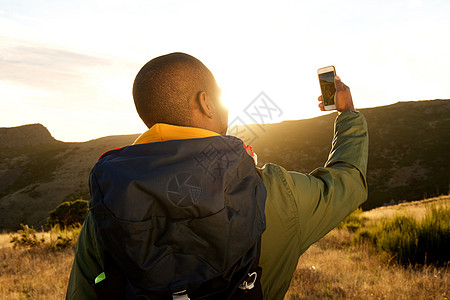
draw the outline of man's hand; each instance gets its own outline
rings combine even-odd
[[[344,84],[341,80],[339,76],[335,76],[334,81],[336,89],[335,98],[335,102],[336,110],[340,112],[342,112],[346,110],[354,110],[354,109],[350,88]],[[319,108],[323,111],[325,111],[322,99],[322,96],[318,96],[318,101],[320,101],[319,106]]]

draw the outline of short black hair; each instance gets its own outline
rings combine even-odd
[[[191,102],[192,97],[196,97],[200,92],[215,93],[217,86],[213,75],[210,71],[201,61],[190,55],[177,52],[157,57],[151,60],[144,65],[138,73],[133,84],[133,96],[137,112],[148,128],[157,123],[165,123],[174,125],[191,126],[192,115]]]

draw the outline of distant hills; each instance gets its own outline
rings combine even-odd
[[[366,116],[369,132],[369,157],[367,178],[369,186],[369,197],[367,202],[363,204],[363,209],[367,210],[388,203],[403,201],[420,200],[425,198],[442,194],[448,194],[450,181],[450,100],[429,100],[431,101],[401,102],[392,105],[359,110]],[[333,131],[333,121],[338,114],[334,113],[324,116],[305,120],[289,121],[261,126],[255,125],[249,125],[249,130],[244,130],[244,140],[257,136],[252,144],[258,154],[258,158],[262,164],[270,162],[279,164],[290,170],[295,170],[301,172],[311,172],[314,168],[322,166],[327,159],[330,150]]]
[[[402,102],[387,106],[371,108],[361,110],[367,119],[369,130],[369,165],[368,169],[369,199],[363,206],[365,210],[391,202],[418,200],[442,194],[448,194],[450,179],[449,154],[450,144],[450,100],[430,100],[432,101]],[[55,140],[42,124],[32,124],[11,128],[0,128],[0,229],[17,229],[20,223],[38,226],[43,225],[50,211],[63,201],[79,199],[89,199],[88,178],[90,170],[100,155],[109,149],[131,144],[139,135],[110,136],[81,143],[66,143]],[[262,125],[242,125],[237,128],[238,135],[245,141],[249,141],[258,155],[259,165],[269,162],[280,164],[287,169],[302,172],[309,172],[325,163],[330,149],[333,130],[333,123],[336,113],[311,119],[291,121]]]
[[[64,201],[79,199],[89,199],[88,175],[91,169],[101,154],[107,150],[132,143],[138,135],[126,135],[105,137],[81,143],[66,143],[55,140],[41,123],[10,128],[0,128],[0,229],[16,229],[20,223],[38,226],[43,225],[51,210]]]

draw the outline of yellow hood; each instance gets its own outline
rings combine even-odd
[[[212,131],[200,128],[171,125],[162,123],[157,123],[148,130],[142,134],[135,140],[133,144],[139,144],[155,142],[160,142],[172,140],[176,140],[198,138],[203,138],[212,136],[216,136],[221,135]]]

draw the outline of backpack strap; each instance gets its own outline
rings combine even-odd
[[[93,284],[92,286],[97,296],[97,300],[108,300],[106,299],[114,300],[125,299],[124,289],[125,283],[125,277],[121,271],[117,267],[114,263],[108,252],[104,250],[104,272],[101,280]]]

